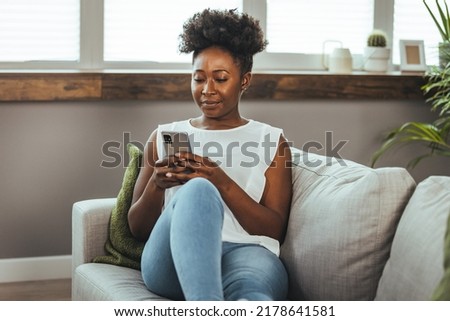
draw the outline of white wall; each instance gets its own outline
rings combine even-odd
[[[82,199],[115,196],[119,189],[124,168],[107,169],[100,166],[101,161],[112,161],[102,154],[102,145],[109,141],[123,142],[123,133],[130,133],[132,140],[144,143],[152,130],[160,123],[191,117],[199,114],[192,102],[113,101],[108,102],[0,103],[0,258],[14,258],[71,254],[71,207],[74,202]],[[287,102],[257,101],[242,102],[241,111],[244,116],[266,122],[284,128],[286,136],[297,147],[302,147],[306,142],[316,141],[325,146],[325,131],[333,132],[333,146],[341,140],[348,140],[339,155],[369,165],[371,155],[377,148],[383,132],[403,122],[411,120],[431,120],[433,116],[429,111],[429,107],[420,101],[384,101],[312,100]],[[412,173],[417,181],[430,175],[441,174],[450,175],[449,160],[441,158],[425,162],[417,167]],[[412,150],[407,149],[382,160],[380,166],[404,166]],[[310,150],[324,155],[325,150]]]

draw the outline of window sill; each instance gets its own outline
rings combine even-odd
[[[103,100],[171,100],[184,101],[191,100],[190,83],[191,76],[189,72],[145,71],[112,71],[90,72],[66,71],[49,72],[31,71],[9,71],[0,73],[0,101],[64,101]],[[244,94],[243,99],[250,100],[275,100],[326,99],[351,99],[414,100],[423,99],[423,93],[421,87],[424,83],[423,74],[413,73],[402,74],[398,72],[378,74],[359,72],[346,75],[332,74],[325,72],[309,72],[299,73],[280,71],[282,72],[255,72],[249,90]]]

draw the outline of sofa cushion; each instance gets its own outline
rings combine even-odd
[[[443,275],[444,263],[444,237],[446,230],[447,222],[450,212],[450,177],[438,176],[432,176],[419,183],[407,206],[398,226],[392,246],[391,255],[384,270],[377,293],[376,300],[430,300],[435,289]]]
[[[401,168],[386,168],[374,169],[346,160],[339,160],[309,153],[300,152],[294,157],[293,176],[294,189],[286,238],[281,248],[281,257],[288,271],[290,282],[289,298],[295,300],[372,300],[375,296],[378,282],[388,257],[395,230],[401,214],[415,186],[415,182],[406,170]]]
[[[142,279],[140,271],[133,269],[108,264],[88,263],[77,267],[73,276],[72,300],[95,301],[103,300],[110,301],[130,301],[153,300],[168,300],[149,291],[146,287]]]
[[[104,248],[108,255],[95,257],[93,262],[98,263],[105,263],[128,267],[135,269],[140,269],[140,261],[142,252],[145,242],[141,242],[134,238],[130,230],[128,223],[128,212],[131,205],[134,187],[138,176],[142,159],[142,151],[130,142],[127,146],[127,150],[130,158],[129,163],[125,171],[121,188],[118,194],[116,203],[111,213],[109,228],[109,236]]]

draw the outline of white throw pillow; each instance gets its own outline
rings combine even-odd
[[[440,176],[432,176],[419,183],[401,219],[392,245],[391,256],[387,263],[381,279],[377,293],[376,300],[431,300],[433,292],[444,274],[444,238],[447,226],[447,221],[450,214],[450,177]]]
[[[374,300],[379,280],[388,257],[394,233],[402,212],[415,187],[415,182],[404,168],[386,168],[374,169],[346,160],[333,159],[310,153],[299,152],[294,150],[293,183],[294,188],[287,234],[281,249],[281,257],[288,271],[290,282],[289,299],[297,300]]]

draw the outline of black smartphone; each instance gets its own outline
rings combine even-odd
[[[164,146],[165,156],[170,156],[175,154],[179,152],[192,152],[191,146],[187,132],[182,132],[162,131],[161,133],[163,140]]]

